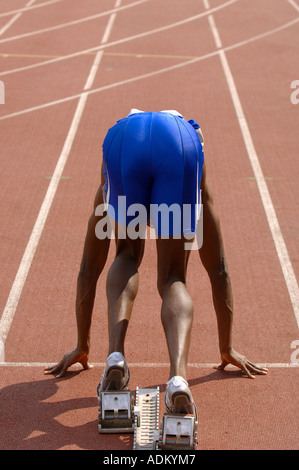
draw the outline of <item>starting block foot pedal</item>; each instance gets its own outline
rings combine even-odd
[[[197,445],[197,431],[198,423],[194,415],[164,414],[163,419],[161,422],[161,426],[159,444],[159,448],[163,450],[195,450]]]
[[[127,433],[134,432],[134,408],[133,399],[130,391],[109,391],[105,392],[101,392],[98,398],[98,429],[99,433]]]

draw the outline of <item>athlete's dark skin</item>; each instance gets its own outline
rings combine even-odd
[[[186,378],[186,374],[193,315],[193,304],[186,287],[186,272],[190,251],[185,249],[185,241],[183,237],[179,239],[157,239],[158,269],[158,290],[162,300],[161,317],[168,346],[170,362],[170,378],[176,375]],[[230,363],[239,368],[250,378],[254,379],[256,374],[267,375],[267,369],[254,364],[232,347],[233,299],[231,284],[225,256],[219,220],[214,207],[212,195],[206,180],[206,168],[204,163],[201,184],[201,192],[203,208],[203,243],[199,251],[201,261],[206,270],[210,280],[217,321],[221,362],[216,368],[222,370]],[[75,349],[65,355],[59,363],[45,369],[45,374],[53,374],[57,377],[62,377],[70,366],[76,363],[81,363],[84,369],[89,369],[90,334],[92,315],[98,280],[107,260],[110,243],[108,238],[101,240],[96,237],[95,228],[100,219],[93,211],[89,220],[77,286],[76,308],[77,330],[77,344]],[[116,235],[116,255],[107,277],[108,318],[109,328],[109,354],[114,351],[124,352],[125,337],[138,287],[138,268],[142,260],[145,240],[118,239]],[[102,189],[104,178],[102,173],[102,181],[95,198],[94,208],[103,203]]]

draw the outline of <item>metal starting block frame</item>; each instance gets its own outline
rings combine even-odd
[[[197,430],[198,424],[195,415],[171,414],[164,414],[161,424],[161,428],[159,431],[159,387],[155,388],[147,388],[141,389],[137,386],[134,405],[134,395],[129,391],[113,391],[101,392],[98,398],[98,429],[99,433],[134,433],[133,446],[133,450],[194,450],[197,445]]]
[[[159,444],[159,448],[163,450],[195,450],[197,445],[197,433],[198,423],[194,415],[172,414],[164,414],[163,419],[161,422],[161,427]]]
[[[99,433],[121,433],[134,432],[134,413],[133,400],[130,391],[112,391],[107,392],[101,392],[98,398],[98,429]]]

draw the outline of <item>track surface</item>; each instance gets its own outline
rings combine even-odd
[[[134,107],[147,110],[178,109],[185,117],[199,120],[204,133],[208,177],[221,221],[235,301],[234,347],[255,362],[269,365],[269,376],[248,380],[233,368],[223,373],[212,368],[219,360],[216,324],[209,284],[196,252],[191,255],[188,285],[196,307],[190,355],[189,381],[199,414],[199,449],[298,449],[298,422],[299,302],[297,281],[299,273],[299,217],[298,202],[299,94],[290,86],[298,77],[299,4],[292,0],[101,0],[2,0],[0,14],[0,77],[5,104],[0,104],[1,146],[0,202],[1,223],[0,344],[1,421],[0,449],[131,449],[132,436],[99,436],[97,432],[97,408],[96,389],[107,354],[107,335],[105,277],[114,255],[113,247],[99,283],[93,322],[91,356],[92,370],[84,373],[74,366],[62,380],[43,375],[44,366],[55,362],[76,345],[76,330],[74,308],[76,283],[87,223],[100,177],[101,144],[108,127]],[[160,385],[163,399],[168,373],[168,356],[159,316],[160,302],[156,289],[155,240],[148,239],[142,268],[140,288],[127,338],[126,354],[131,370],[131,389]]]

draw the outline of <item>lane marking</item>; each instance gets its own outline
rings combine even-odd
[[[222,42],[220,38],[219,33],[217,29],[215,24],[214,17],[211,15],[209,15],[208,18],[209,23],[214,39],[215,43],[217,48],[222,48]]]
[[[114,52],[104,52],[103,54],[106,56],[124,57],[147,58],[175,59],[191,59],[198,58],[198,56],[175,55],[167,54],[156,54],[136,53]],[[13,57],[22,58],[57,58],[63,56],[57,55],[49,55],[33,54],[11,53],[0,53],[0,57],[7,58]],[[86,55],[95,55],[95,52],[89,52],[91,53],[86,53]]]
[[[67,180],[71,178],[72,177],[66,176],[61,176],[61,180]],[[48,176],[43,177],[46,179],[52,179],[53,176],[52,175],[48,175]]]
[[[299,290],[296,277],[280,227],[279,223],[261,166],[253,141],[233,76],[224,49],[218,51],[219,56],[236,114],[247,152],[253,171],[256,180],[270,230],[274,243],[282,271],[288,291],[298,328],[299,328]],[[221,43],[220,36],[214,20],[212,21],[213,27],[212,33],[217,47]]]
[[[107,85],[88,91],[50,102],[42,105],[38,105],[34,107],[19,111],[6,115],[0,117],[0,121],[3,120],[36,111],[59,104],[65,103],[72,100],[79,98],[82,94],[89,95],[97,93],[111,89],[116,87],[125,85],[161,74],[195,63],[199,61],[199,59],[192,59],[185,62],[172,66],[167,67],[154,72],[151,72],[117,82]],[[211,56],[211,53],[206,56],[202,56],[201,60]],[[213,53],[213,55],[217,55],[217,53]]]
[[[24,252],[24,263],[21,262],[20,268],[11,291],[11,294],[7,302],[6,308],[1,320],[0,325],[5,325],[2,336],[6,339],[10,326],[11,314],[17,308],[17,304],[34,256],[37,245],[47,217],[48,212],[53,200],[66,160],[71,148],[71,144],[79,124],[78,120],[83,111],[78,105],[72,124],[72,128],[74,132],[70,132],[66,141],[62,154],[57,166],[56,171],[51,182],[53,186],[50,185],[46,197],[44,201],[45,205],[45,210],[43,205],[27,246],[28,250]],[[235,48],[236,45],[224,49],[190,61],[177,65],[176,68],[184,66],[212,55],[216,55],[229,49]],[[83,99],[79,101],[83,107],[88,95],[102,90],[108,87],[101,88],[75,96]],[[137,80],[135,78],[107,86],[110,87]],[[161,73],[161,71],[144,75],[137,78],[139,79]],[[252,42],[253,39],[241,42],[242,44]],[[275,29],[277,30],[285,29],[286,25]],[[269,34],[269,32],[258,36],[259,38]],[[75,99],[75,97],[71,97],[63,100]],[[162,71],[174,69],[170,67]],[[42,107],[45,107],[51,105],[51,103]],[[294,21],[290,23],[294,24]]]
[[[225,3],[217,7],[213,8],[209,11],[205,12],[199,14],[177,22],[142,33],[137,34],[129,37],[114,41],[105,45],[98,46],[56,58],[27,66],[11,70],[6,71],[1,73],[0,76],[19,72],[32,69],[65,60],[80,56],[90,52],[97,51],[109,47],[122,44],[131,41],[169,30],[183,25],[201,18],[205,17],[212,12],[219,11],[241,0],[230,0]]]
[[[107,43],[112,29],[115,21],[116,15],[116,13],[112,13],[109,19],[108,24],[106,28],[106,30],[102,39],[102,44],[106,44]]]
[[[22,12],[18,12],[20,13],[16,13],[0,30],[0,36],[6,32],[22,15]],[[23,11],[26,11],[27,7],[29,8],[35,1],[36,0],[30,0],[26,5]]]
[[[106,11],[95,15],[93,15],[69,22],[45,28],[27,33],[22,34],[15,36],[13,36],[0,40],[0,44],[26,38],[45,33],[54,31],[68,27],[73,26],[97,19],[106,16],[111,15],[111,13],[116,14],[116,13],[139,5],[149,1],[150,0],[139,0],[132,3],[118,8],[116,12],[112,9]]]
[[[50,181],[47,192],[41,207],[19,267],[0,321],[0,340],[4,345],[10,329],[21,295],[24,286],[29,272],[49,213],[66,164],[83,114],[88,95],[84,92],[80,97],[71,125],[60,156],[57,163],[54,173]],[[92,85],[96,70],[100,63],[100,57],[97,55],[91,68],[86,81],[85,90]],[[111,33],[111,23],[109,20],[101,41],[108,39],[107,28]],[[116,0],[117,6],[121,0]]]
[[[28,7],[28,8],[26,7],[6,12],[0,14],[0,18],[1,17],[9,16],[13,14],[25,12],[42,7],[54,4],[65,0],[52,0],[47,2],[46,2],[36,5]]]
[[[0,363],[0,367],[23,367],[42,368],[54,366],[58,363],[56,362],[4,362]],[[277,368],[284,369],[297,368],[299,367],[299,363],[272,363],[266,362],[255,364],[260,367],[265,368]],[[129,363],[129,367],[154,368],[167,368],[171,365],[168,363]],[[217,366],[220,363],[188,363],[188,367],[190,368],[209,369]],[[90,362],[90,365],[97,367],[104,368],[106,364],[105,362]],[[71,366],[70,370],[74,368],[82,369],[82,365],[78,363]],[[237,368],[231,365],[226,368],[226,370],[237,370]]]
[[[294,0],[287,0],[288,2],[289,3],[295,8],[298,13],[299,11],[299,7],[295,2]]]
[[[5,363],[5,349],[4,342],[1,340],[0,339],[0,365],[2,365],[1,363]]]
[[[240,127],[249,158],[258,187],[266,215],[281,267],[289,294],[298,327],[299,329],[299,290],[297,281],[289,255],[280,227],[272,201],[253,141],[249,128],[241,103],[233,77],[224,51],[220,51],[219,55],[229,89],[233,102]]]
[[[95,94],[116,87],[121,86],[140,80],[153,77],[154,76],[172,71],[179,68],[183,67],[218,56],[220,51],[218,48],[217,50],[172,66],[167,67],[162,69],[118,82],[113,83],[108,85],[85,92],[87,94]],[[223,51],[230,51],[247,45],[284,30],[293,26],[299,22],[299,18],[297,18],[279,27],[235,44],[221,49]],[[0,121],[43,109],[77,99],[83,94],[78,92],[78,94],[67,97],[23,110],[14,112],[0,117]]]

